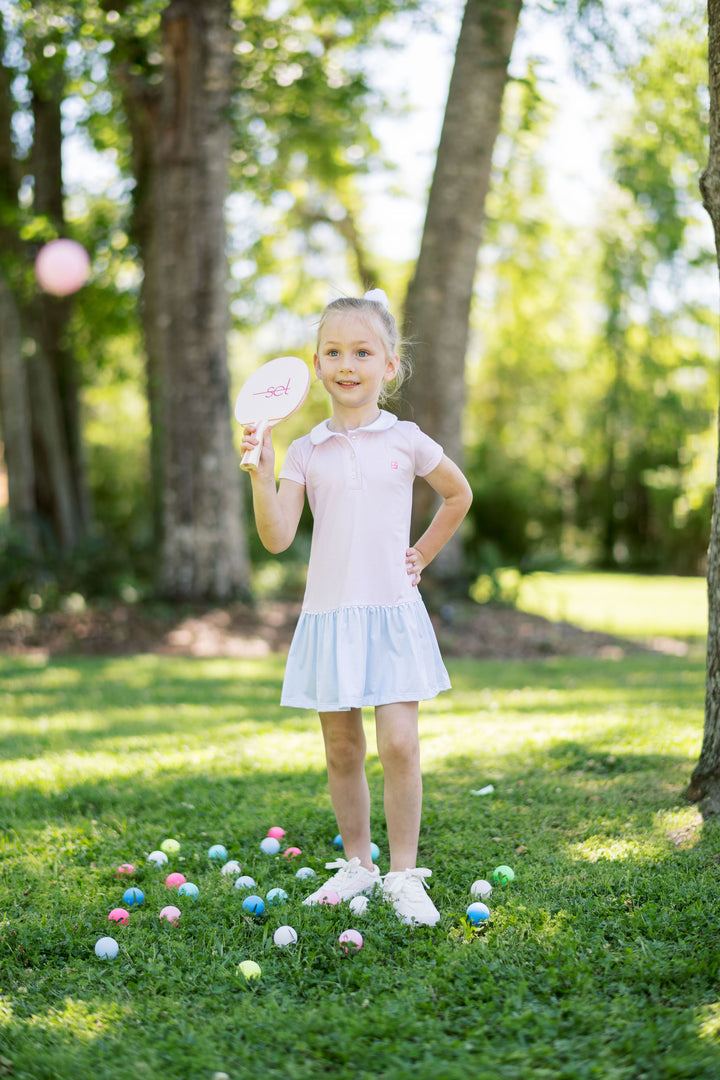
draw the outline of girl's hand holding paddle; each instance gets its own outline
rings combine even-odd
[[[259,478],[264,480],[269,477],[274,480],[275,455],[270,427],[265,427],[260,454],[255,470],[249,470],[252,477],[252,471],[257,472]],[[242,454],[251,453],[258,447],[259,443],[256,431],[258,425],[251,423],[244,427],[241,448]]]

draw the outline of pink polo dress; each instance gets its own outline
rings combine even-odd
[[[287,660],[281,704],[325,712],[404,701],[426,700],[451,687],[425,605],[406,571],[405,556],[409,541],[414,476],[425,476],[439,464],[444,450],[416,426],[383,410],[374,423],[346,434],[331,432],[326,420],[290,446],[279,477],[304,485],[314,520],[312,542],[304,601]]]

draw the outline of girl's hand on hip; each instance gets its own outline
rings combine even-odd
[[[412,577],[411,585],[416,586],[421,582],[421,572],[424,568],[426,564],[421,552],[417,548],[411,547],[406,550],[406,572]]]

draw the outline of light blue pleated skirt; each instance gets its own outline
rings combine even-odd
[[[442,660],[432,624],[423,602],[419,600],[394,606],[345,607],[335,611],[318,613],[302,612],[289,650],[281,699],[281,705],[327,712],[346,710],[351,708],[430,699],[451,686],[448,674]]]

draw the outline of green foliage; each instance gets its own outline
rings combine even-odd
[[[20,536],[0,527],[0,612],[5,613],[18,609],[28,611],[54,610],[83,611],[87,601],[110,599],[132,601],[152,591],[154,567],[152,549],[147,539],[123,542],[126,538],[113,534],[95,533],[68,554],[54,547],[49,536],[43,554],[32,551]]]
[[[720,834],[680,797],[701,735],[703,665],[649,655],[613,662],[557,659],[538,664],[452,662],[453,693],[425,706],[422,727],[425,793],[421,859],[435,871],[429,885],[443,917],[436,928],[409,930],[376,900],[359,926],[366,941],[361,953],[347,957],[337,946],[337,935],[352,922],[346,907],[308,909],[290,864],[260,855],[257,846],[271,824],[282,824],[308,864],[322,873],[336,829],[328,799],[317,718],[277,707],[283,661],[206,661],[144,657],[55,662],[0,659],[4,719],[0,779],[5,793],[0,860],[0,1057],[18,1080],[74,1075],[119,1080],[129,1072],[174,1080],[217,1071],[309,1080],[330,1069],[341,1080],[372,1077],[507,1080],[536,1076],[581,1080],[713,1080],[718,1075],[716,892]],[[223,842],[265,893],[278,883],[290,893],[289,903],[256,919],[241,913],[238,893],[205,856],[213,842]],[[156,916],[171,896],[145,855],[171,835],[183,845],[172,866],[200,885],[200,900],[183,905],[179,927],[163,926]],[[92,952],[125,888],[114,872],[121,862],[135,862],[147,904],[113,933],[121,945],[117,961],[101,963]],[[475,931],[465,919],[470,883],[502,862],[514,866],[515,882],[492,892],[490,925]],[[387,870],[381,776],[370,725],[369,775],[381,869]],[[271,932],[283,922],[299,930],[297,947],[276,949]],[[263,971],[258,983],[247,984],[235,972],[242,959],[256,959]],[[495,790],[483,798],[470,793],[490,782]]]
[[[609,190],[598,230],[567,226],[550,200],[540,152],[552,117],[533,75],[509,88],[502,134],[498,143],[475,317],[480,361],[471,364],[467,435],[468,463],[476,496],[469,547],[472,559],[491,541],[501,565],[511,561],[524,566],[550,558],[695,574],[704,568],[714,483],[714,419],[718,390],[715,362],[715,316],[706,299],[705,268],[713,261],[712,240],[696,186],[706,153],[705,41],[701,22],[681,18],[671,8],[664,25],[657,25],[647,51],[624,73],[622,90],[612,101],[618,127],[611,157],[615,186]]]
[[[119,566],[142,580],[146,579],[151,495],[147,464],[149,427],[143,417],[127,415],[124,404],[145,394],[139,307],[142,266],[137,195],[144,190],[126,108],[129,91],[151,97],[162,81],[161,18],[167,0],[63,0],[59,3],[1,3],[3,58],[12,92],[9,105],[16,134],[16,187],[23,183],[14,205],[0,208],[21,243],[0,254],[7,276],[22,297],[31,298],[36,290],[31,263],[40,245],[58,234],[58,223],[35,211],[33,200],[31,92],[63,82],[65,134],[73,139],[75,153],[98,152],[104,165],[116,169],[116,178],[102,191],[90,180],[66,186],[66,232],[84,244],[93,259],[93,279],[72,301],[73,314],[63,344],[77,361],[87,418],[84,433],[96,523],[96,539],[64,567],[88,561],[89,552],[115,546]],[[237,0],[232,5],[236,82],[232,113],[231,197],[228,206],[233,313],[238,327],[258,326],[283,305],[303,315],[320,305],[323,286],[306,287],[310,277],[317,278],[306,256],[327,250],[332,234],[358,205],[353,177],[378,161],[378,147],[367,118],[381,104],[370,91],[361,60],[363,51],[377,40],[382,19],[415,6],[386,0],[359,6],[298,2],[262,7]],[[43,572],[33,585],[34,559],[13,548],[11,577],[0,603],[13,604],[35,591],[46,594],[45,577],[67,580],[49,541]],[[114,595],[118,573],[108,573],[104,554],[93,573],[83,571],[75,587],[82,592],[104,579]],[[284,266],[280,294],[278,264]]]

